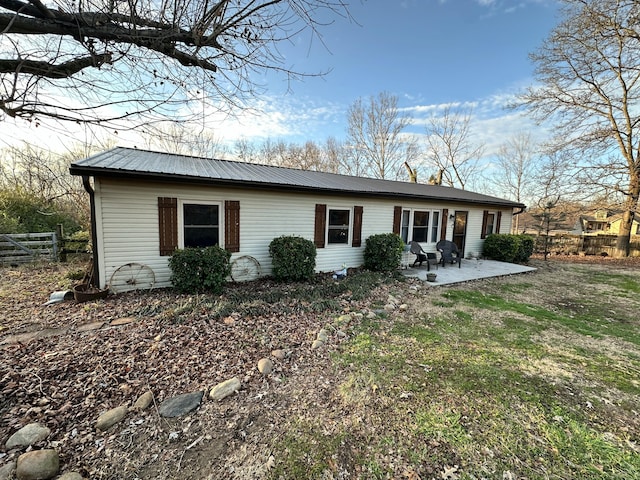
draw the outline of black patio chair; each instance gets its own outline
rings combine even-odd
[[[452,264],[457,262],[460,269],[461,265],[462,256],[458,249],[456,244],[450,241],[446,240],[440,240],[436,245],[436,249],[441,253],[441,257],[440,262],[443,267],[448,263]]]
[[[416,255],[416,258],[412,266],[415,267],[417,262],[419,267],[421,267],[423,262],[427,261],[427,270],[430,271],[430,265],[435,265],[437,269],[438,264],[437,255],[431,252],[425,252],[419,243],[415,241],[410,241],[410,252]]]

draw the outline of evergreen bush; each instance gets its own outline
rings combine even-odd
[[[373,235],[367,238],[364,254],[364,265],[366,269],[373,271],[384,272],[396,270],[400,265],[401,257],[404,247],[404,243],[400,237],[396,234],[390,233]]]
[[[169,260],[169,266],[172,272],[170,280],[177,290],[184,293],[221,293],[226,283],[231,270],[229,261],[231,254],[217,245],[204,248],[187,248],[180,250],[176,250]]]
[[[313,242],[298,236],[283,236],[272,239],[268,249],[272,259],[272,273],[275,279],[279,281],[293,281],[306,280],[312,278],[315,271],[317,250]]]
[[[500,234],[489,234],[484,241],[483,252],[483,256],[499,261],[503,261],[513,263],[526,263],[529,259],[533,252],[534,245],[534,241],[532,237],[528,235]]]

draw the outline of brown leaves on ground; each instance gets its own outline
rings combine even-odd
[[[335,334],[324,348],[311,351],[310,346],[316,335],[340,311],[312,312],[285,296],[272,304],[251,305],[258,288],[267,291],[274,286],[268,280],[246,285],[231,285],[227,292],[237,300],[242,299],[259,314],[251,315],[223,310],[224,297],[178,295],[170,290],[123,294],[95,302],[77,303],[73,301],[44,306],[51,292],[71,287],[71,282],[64,283],[64,266],[56,265],[37,268],[3,269],[0,284],[0,308],[3,312],[0,335],[0,453],[9,435],[30,422],[41,422],[53,431],[45,442],[59,451],[64,471],[76,470],[91,478],[219,478],[219,472],[227,472],[229,478],[262,478],[275,464],[267,445],[279,436],[286,419],[309,408],[308,401],[314,402],[335,387],[327,371],[329,350],[343,340]],[[186,418],[164,419],[157,414],[157,404],[173,395],[202,390],[208,392],[215,384],[236,376],[243,382],[241,391],[219,403],[205,398],[200,409]],[[137,398],[149,390],[154,393],[154,404],[144,412],[130,412],[125,420],[103,433],[95,430],[95,421],[102,412],[121,405],[132,405]],[[20,343],[7,343],[9,335],[53,328],[67,332]],[[257,361],[278,348],[287,353],[284,359],[272,358],[275,370],[267,377],[257,371]],[[350,300],[348,291],[338,301],[344,311],[363,309],[375,298],[368,298],[366,304]],[[133,316],[134,322],[112,327],[110,321]],[[104,321],[102,329],[82,331],[83,326]],[[21,452],[12,452],[0,460],[0,466]],[[381,288],[379,296],[386,298],[387,293]]]

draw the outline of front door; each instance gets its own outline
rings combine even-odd
[[[466,233],[468,213],[467,211],[456,211],[455,216],[452,241],[455,243],[464,258],[464,253]]]

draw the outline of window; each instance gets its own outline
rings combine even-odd
[[[402,210],[399,222],[396,220],[396,229],[399,228],[399,234],[404,243],[407,244],[411,241],[416,241],[422,243],[436,243],[440,240],[442,212],[438,210],[410,210]]]
[[[489,235],[493,233],[494,233],[495,217],[495,213],[488,213],[487,215],[487,219],[484,234],[485,232],[485,236]]]
[[[350,209],[330,209],[328,211],[328,217],[327,240],[328,244],[349,244]]]
[[[176,197],[158,197],[159,255],[164,256],[171,256],[176,249],[191,246],[212,246],[224,241],[224,248],[231,253],[240,252],[240,202],[236,200],[226,200],[222,203],[197,204],[179,201]]]
[[[191,204],[185,203],[183,206],[183,230],[184,236],[183,241],[184,247],[205,247],[219,244],[219,231],[220,227],[219,214],[219,206],[214,204],[209,205],[205,204]]]
[[[501,212],[493,212],[485,210],[483,213],[483,220],[481,232],[481,238],[484,239],[488,235],[500,232]]]
[[[426,211],[413,211],[413,225],[412,240],[423,243],[427,242],[429,227],[429,222],[430,212]]]

